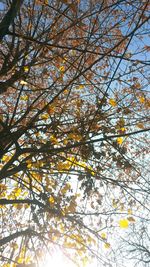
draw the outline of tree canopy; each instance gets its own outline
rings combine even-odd
[[[100,1],[68,0],[27,0],[21,1],[13,0],[0,3],[0,102],[0,196],[1,218],[0,249],[0,261],[2,267],[37,266],[43,260],[46,253],[57,247],[78,266],[86,266],[92,258],[98,258],[102,267],[115,262],[116,266],[122,266],[122,260],[118,255],[125,255],[129,247],[131,252],[139,253],[141,248],[129,232],[135,232],[137,237],[140,230],[146,237],[146,244],[149,237],[147,225],[149,221],[149,193],[150,187],[148,174],[149,155],[149,112],[150,104],[149,91],[150,59],[149,55],[150,49],[149,42],[150,4],[149,0],[144,1],[134,0],[104,0]],[[150,257],[148,250],[149,261],[142,250],[142,256],[138,257],[138,261],[149,265]]]

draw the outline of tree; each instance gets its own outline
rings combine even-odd
[[[16,266],[20,264],[28,265],[39,261],[41,248],[45,251],[56,245],[69,257],[81,265],[85,265],[90,255],[98,257],[101,262],[105,263],[101,253],[96,253],[96,245],[99,241],[105,249],[111,248],[110,240],[115,227],[126,228],[133,222],[134,218],[130,213],[139,205],[143,207],[148,200],[149,184],[145,174],[148,170],[143,170],[144,158],[147,153],[148,147],[149,115],[147,111],[149,107],[148,88],[149,62],[146,55],[149,51],[147,40],[149,32],[149,1],[115,1],[81,1],[31,1],[23,0],[17,7],[13,5],[19,1],[8,1],[0,23],[0,28],[4,29],[1,36],[1,74],[0,88],[1,98],[0,132],[1,182],[0,186],[1,194],[0,200],[2,227],[0,244],[1,248],[1,260],[2,266]],[[7,24],[3,23],[8,19],[11,10],[11,15]]]
[[[148,227],[149,223],[149,219],[144,218],[142,219],[141,217],[141,221],[137,224],[137,223],[132,226],[131,230],[127,236],[121,240],[120,241],[120,247],[118,250],[118,254],[119,254],[127,260],[125,261],[132,263],[132,266],[145,266],[145,267],[149,266],[150,262],[150,257],[149,238],[149,231]]]

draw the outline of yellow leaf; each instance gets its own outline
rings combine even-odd
[[[29,67],[28,66],[24,66],[24,72],[28,72],[29,71]]]
[[[82,261],[83,267],[87,266],[88,261],[88,257],[86,255],[83,259],[82,257]]]
[[[57,138],[53,135],[51,135],[50,140],[53,144],[58,144],[58,142]]]
[[[87,167],[88,172],[92,173],[90,174],[94,176],[96,174],[91,166],[87,166]]]
[[[117,140],[117,142],[120,146],[123,142],[123,138],[122,137],[118,137]]]
[[[19,204],[21,203],[17,204],[13,204],[13,205],[17,210],[21,210],[23,206],[23,204]]]
[[[105,240],[106,238],[107,240],[107,236],[106,233],[101,233],[101,238]]]
[[[20,196],[21,192],[22,192],[21,188],[15,188],[15,190],[13,192],[15,196],[16,197]]]
[[[28,99],[28,96],[26,95],[23,96],[22,97],[21,95],[20,100],[25,101],[29,100]]]
[[[28,163],[30,164],[27,164],[27,168],[31,169],[30,168],[32,167],[32,163]]]
[[[65,71],[65,67],[63,66],[62,66],[59,68],[60,72],[64,72]]]
[[[84,87],[84,85],[82,84],[76,87],[78,88],[75,89],[83,89]]]
[[[68,143],[68,139],[64,139],[63,142],[64,145],[67,145]]]
[[[77,165],[84,168],[87,168],[87,164],[84,162],[77,162]]]
[[[41,119],[46,120],[49,118],[49,114],[46,113],[41,115]]]
[[[67,59],[65,56],[63,59],[63,63],[64,63],[68,60]]]
[[[62,195],[63,194],[66,194],[67,191],[70,190],[71,186],[68,182],[61,190]]]
[[[145,102],[145,98],[141,96],[140,98],[139,96],[139,102],[143,104]]]
[[[50,196],[49,198],[49,202],[50,204],[54,204],[55,200],[54,200],[53,196]]]
[[[120,131],[125,132],[126,130],[123,126],[122,128],[121,126]]]
[[[119,222],[119,224],[120,228],[124,228],[122,229],[128,228],[129,224],[129,221],[126,219],[121,219]]]
[[[18,257],[17,263],[23,263],[24,262],[24,258],[20,257],[19,259]]]
[[[114,99],[110,99],[109,102],[110,105],[114,107],[118,106],[117,105],[116,101]]]
[[[20,83],[22,85],[27,85],[27,82],[23,80],[21,80]]]
[[[107,250],[108,249],[110,248],[110,243],[105,243],[104,246]]]
[[[80,134],[73,133],[69,133],[68,136],[68,138],[73,140],[76,141],[81,141],[82,137]]]
[[[26,263],[24,264],[29,264],[31,261],[31,257],[29,256],[27,256],[24,261]]]
[[[68,94],[69,93],[69,89],[68,91],[67,89],[63,91],[64,94]]]
[[[11,156],[5,155],[2,157],[2,161],[5,162],[9,161],[11,158]]]
[[[132,210],[130,209],[128,209],[128,214],[131,215],[132,214]]]
[[[61,171],[65,171],[70,169],[71,165],[72,165],[71,162],[58,162],[57,166],[57,170]]]

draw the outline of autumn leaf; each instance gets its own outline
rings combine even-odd
[[[27,85],[27,82],[23,80],[21,80],[20,83],[22,85]]]
[[[0,183],[0,193],[2,193],[2,191],[6,191],[7,190],[7,186],[4,184]]]
[[[109,103],[112,107],[116,107],[117,106],[117,102],[113,99],[111,99],[110,98]]]
[[[149,53],[150,51],[150,46],[146,45],[145,44],[144,49],[147,50]]]
[[[69,133],[68,136],[68,138],[73,140],[76,141],[81,141],[82,137],[80,134],[73,133]]]
[[[144,129],[144,124],[140,122],[136,124],[137,127],[141,129]]]
[[[120,146],[123,142],[123,138],[122,137],[118,137],[117,140],[117,142]]]
[[[135,82],[137,83],[133,84],[132,88],[135,89],[141,89],[141,84],[139,82]]]
[[[41,119],[46,120],[49,118],[49,114],[46,113],[41,115]]]
[[[8,155],[4,155],[2,158],[2,161],[5,162],[9,161],[11,158],[12,157]]]
[[[139,101],[141,104],[145,103],[145,97],[141,96],[140,98],[139,96]]]
[[[66,59],[68,58],[64,57],[62,62],[64,63],[68,60]]]
[[[50,196],[49,198],[49,202],[50,204],[54,204],[55,201],[53,196]]]
[[[63,66],[62,66],[59,68],[60,72],[64,72],[65,71],[65,67]]]
[[[111,245],[110,246],[110,242],[109,244],[108,242],[104,244],[104,247],[107,249],[109,249]]]
[[[132,214],[132,210],[130,209],[128,209],[128,214],[132,215],[130,214]]]
[[[88,262],[88,257],[86,255],[83,259],[82,257],[82,261],[83,267],[86,267]]]
[[[71,185],[68,183],[66,184],[65,185],[61,190],[61,193],[63,194],[67,194],[65,193],[71,189]]]
[[[24,68],[24,72],[28,72],[29,71],[29,67],[28,66],[24,66],[23,70]]]
[[[78,88],[75,88],[79,90],[84,88],[84,85],[82,84],[76,87]]]
[[[124,58],[131,58],[132,56],[133,55],[129,52],[127,54],[126,52],[124,56],[126,57]]]
[[[53,106],[49,106],[47,109],[47,113],[50,115],[54,114],[55,111],[55,107]]]
[[[115,222],[120,232],[134,224],[138,217],[144,216],[143,208],[134,198],[137,191],[142,205],[148,197],[147,183],[148,171],[145,167],[148,160],[148,117],[147,110],[150,105],[148,98],[148,55],[142,52],[150,50],[150,46],[144,46],[143,40],[148,32],[147,23],[147,7],[146,3],[139,4],[136,9],[132,7],[132,1],[128,1],[127,8],[123,1],[104,0],[101,9],[97,5],[97,1],[92,1],[87,5],[78,0],[74,1],[70,0],[51,1],[45,0],[17,1],[23,5],[17,11],[9,26],[10,33],[3,38],[0,45],[1,57],[1,71],[0,92],[1,96],[0,113],[0,167],[1,171],[0,196],[0,208],[6,208],[1,213],[2,221],[1,242],[6,243],[2,252],[7,259],[0,259],[0,266],[11,267],[18,265],[30,265],[33,260],[42,261],[43,265],[48,251],[53,247],[63,247],[64,254],[76,261],[77,266],[87,265],[87,261],[92,255],[103,258],[103,251],[109,254],[109,250],[112,246],[115,254],[117,247],[111,244]],[[4,17],[11,8],[12,1],[1,1],[5,3]],[[132,35],[130,47],[133,51],[126,50],[130,35]],[[140,31],[139,41],[135,48],[134,41]],[[99,241],[103,248],[100,252],[96,249]],[[139,23],[134,32],[135,24],[140,18],[143,23]],[[17,241],[18,248],[10,246]],[[125,159],[137,159],[128,163]],[[128,192],[127,188],[132,188],[132,194]],[[138,174],[143,171],[144,179]],[[7,241],[11,235],[14,240]],[[117,220],[113,214],[119,214]],[[113,141],[105,140],[107,136]]]
[[[74,213],[76,211],[77,203],[75,201],[71,201],[70,205],[68,206],[66,210],[71,213]]]
[[[27,163],[27,167],[29,170],[32,166],[32,162],[28,161]]]
[[[135,219],[132,217],[128,217],[127,220],[131,223],[135,223]]]
[[[0,114],[0,121],[3,121],[3,114]]]
[[[21,188],[15,188],[13,192],[15,196],[15,197],[19,197],[22,191]]]
[[[129,221],[126,219],[121,219],[119,222],[119,224],[120,228],[124,228],[122,229],[128,228],[129,224]]]
[[[57,138],[53,135],[50,136],[50,142],[51,140],[52,144],[58,144],[58,142]]]
[[[107,236],[106,233],[101,233],[101,238],[105,240],[106,238],[107,240]]]
[[[20,100],[25,101],[27,101],[29,97],[26,95],[23,96],[22,97],[21,95]]]
[[[123,127],[122,126],[119,130],[120,133],[124,133],[126,130],[127,129]]]

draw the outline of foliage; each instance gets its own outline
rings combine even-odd
[[[149,87],[149,62],[146,57],[149,50],[147,43],[149,31],[149,1],[114,1],[110,0],[100,1],[55,1],[26,0],[22,1],[6,1],[1,17],[0,28],[4,29],[1,36],[0,81],[1,104],[0,111],[0,177],[1,235],[1,266],[14,267],[22,264],[26,266],[40,261],[46,252],[57,246],[79,266],[85,266],[90,257],[97,257],[103,265],[110,261],[103,258],[103,252],[112,250],[114,234],[118,228],[129,228],[137,223],[136,216],[146,208],[149,201],[149,182],[147,176],[148,171],[146,165],[148,148],[149,114],[150,100],[148,95]],[[96,248],[99,243],[103,245],[101,251],[96,252]],[[11,18],[4,24],[11,12]],[[121,236],[123,230],[119,229]]]

